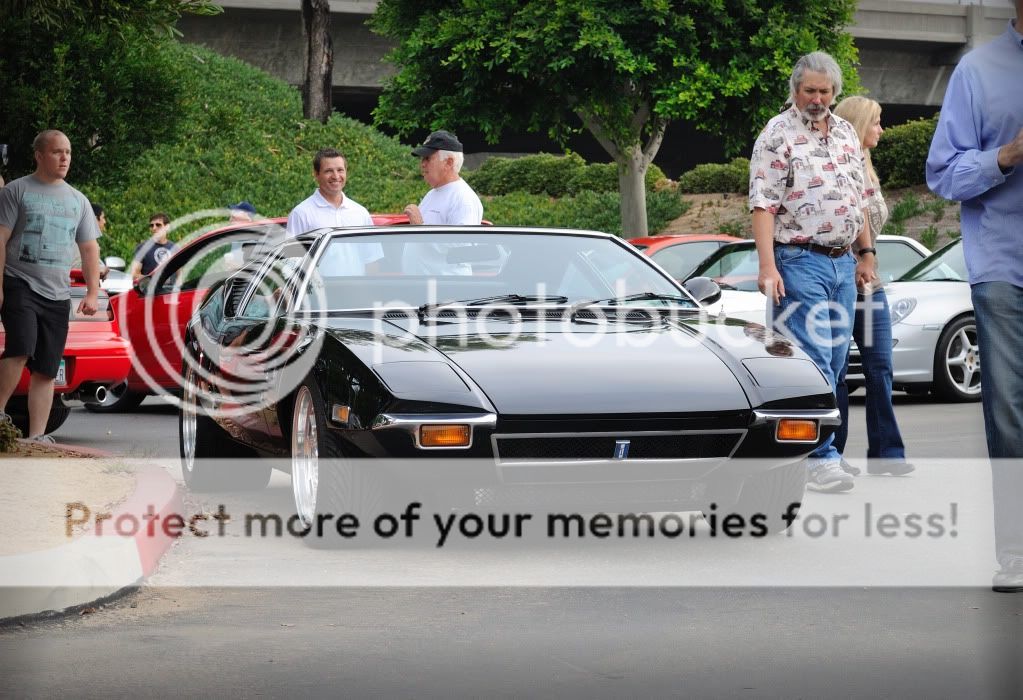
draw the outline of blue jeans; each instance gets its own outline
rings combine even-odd
[[[867,459],[889,459],[903,461],[905,457],[905,450],[892,402],[892,383],[893,373],[891,320],[886,295],[883,289],[877,289],[870,295],[858,294],[852,334],[859,350],[865,382],[866,395],[865,408],[868,442]],[[834,445],[840,453],[844,453],[849,430],[848,417],[849,410],[848,389],[845,379],[848,368],[848,358],[837,382],[837,399],[843,422],[835,433]],[[870,338],[866,333],[869,320]]]
[[[838,379],[847,360],[850,343],[856,291],[855,284],[855,259],[849,254],[834,258],[791,245],[775,244],[774,252],[776,265],[784,284],[786,294],[779,305],[768,306],[767,326],[789,337],[812,359],[835,391]],[[841,455],[833,445],[833,434],[811,453],[808,462],[810,469],[841,459]]]
[[[1004,565],[1007,556],[1023,556],[1023,439],[1023,293],[1023,289],[1007,282],[988,282],[972,285],[971,293],[977,325],[981,364],[982,400],[987,445],[992,464],[996,553]]]

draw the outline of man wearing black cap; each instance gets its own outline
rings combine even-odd
[[[418,205],[410,204],[404,210],[412,224],[441,225],[480,225],[483,217],[483,206],[478,196],[459,174],[464,161],[463,146],[456,136],[449,131],[439,130],[430,134],[423,144],[411,152],[421,159],[420,167],[424,179],[431,188]],[[407,273],[434,274],[470,274],[469,269],[455,270],[446,263],[446,249],[439,245],[423,245],[407,246],[403,258],[403,268]]]

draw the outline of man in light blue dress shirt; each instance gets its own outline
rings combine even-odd
[[[993,478],[996,552],[1001,567],[992,584],[995,591],[1023,592],[1023,166],[1023,0],[1015,0],[1017,17],[1000,37],[965,54],[951,76],[926,165],[927,184],[938,196],[961,202],[961,230],[978,331],[981,360],[985,430]]]

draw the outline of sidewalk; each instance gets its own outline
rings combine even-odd
[[[181,512],[181,496],[177,483],[164,469],[152,466],[136,472],[134,490],[125,500],[114,508],[98,533],[95,527],[62,545],[39,550],[0,556],[0,623],[9,623],[15,618],[54,615],[74,608],[87,606],[116,596],[139,585],[156,570],[162,556],[176,539],[173,532],[159,525],[169,515]],[[110,458],[115,456],[90,448],[68,445],[54,445],[60,451],[99,458]]]

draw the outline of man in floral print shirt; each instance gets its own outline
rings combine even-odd
[[[852,125],[830,113],[830,106],[842,89],[841,69],[829,54],[814,51],[797,60],[790,79],[791,107],[769,121],[757,139],[750,162],[749,204],[753,218],[753,230],[760,262],[758,287],[773,303],[768,305],[768,326],[790,337],[811,357],[834,388],[849,349],[857,285],[864,285],[876,280],[869,225],[864,211],[866,194],[860,141]],[[829,438],[811,453],[808,463],[808,488],[835,493],[853,488],[853,479],[840,468],[841,457]]]

